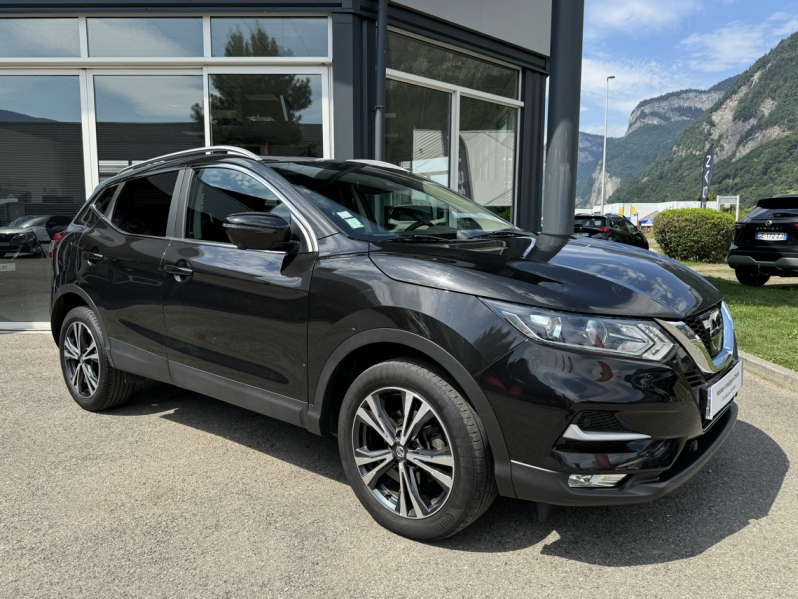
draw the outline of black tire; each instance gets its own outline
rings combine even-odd
[[[471,524],[489,508],[497,494],[492,457],[479,418],[460,393],[430,366],[414,359],[397,359],[378,364],[366,370],[352,383],[342,403],[338,424],[339,449],[347,478],[360,502],[377,522],[394,533],[419,541],[436,541],[453,535]],[[384,447],[373,452],[388,451],[395,464],[377,478],[385,482],[374,489],[368,487],[365,478],[372,472],[362,464],[364,431]],[[395,445],[390,445],[357,414],[362,407],[372,413],[367,400],[375,397],[379,401],[390,427],[395,427]],[[435,466],[439,473],[451,474],[450,487],[438,483],[418,463],[419,456],[436,454],[436,450],[453,463],[453,467]],[[429,409],[427,422],[418,426],[418,432],[403,443],[399,442],[404,424],[412,425],[426,403]],[[408,405],[399,397],[404,389],[412,396],[410,418],[395,410],[397,405]],[[356,450],[362,458],[360,466],[356,461]],[[439,488],[446,495],[434,497]],[[366,441],[366,449],[372,450],[371,441]],[[416,491],[404,494],[402,487]],[[406,500],[400,505],[400,495]]]
[[[763,286],[770,279],[770,275],[760,273],[758,270],[750,268],[738,268],[735,269],[735,274],[738,281],[744,285],[755,287]]]
[[[103,342],[104,337],[102,329],[96,316],[90,308],[82,306],[69,311],[62,324],[59,340],[59,351],[62,371],[68,390],[78,405],[88,411],[96,412],[116,407],[128,400],[135,386],[125,381],[124,373],[113,368],[109,362]],[[96,353],[91,351],[91,341],[93,341]],[[74,359],[76,347],[79,355],[78,360]],[[94,374],[88,375],[86,368]]]

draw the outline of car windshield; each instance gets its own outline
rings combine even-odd
[[[495,215],[488,209],[458,195],[444,186],[398,169],[391,169],[354,162],[338,163],[309,161],[272,163],[267,164],[291,183],[336,225],[350,237],[367,241],[402,240],[465,240],[481,236],[522,234],[521,230]]]
[[[38,217],[34,216],[23,216],[17,218],[8,225],[9,227],[22,228],[27,228],[37,226],[44,226],[47,220],[48,216],[42,216]]]

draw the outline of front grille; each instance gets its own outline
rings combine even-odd
[[[581,414],[577,424],[582,430],[603,431],[623,430],[624,428],[613,413],[602,411],[586,411]]]
[[[685,322],[701,340],[708,352],[712,353],[711,346],[711,342],[709,333],[704,326],[700,315],[685,319]]]

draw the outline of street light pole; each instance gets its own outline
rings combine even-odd
[[[605,114],[605,120],[604,143],[603,147],[602,170],[601,199],[601,207],[600,214],[604,213],[606,179],[606,160],[607,142],[608,120],[609,85],[609,80],[615,78],[615,76],[608,76],[606,79],[606,91]]]

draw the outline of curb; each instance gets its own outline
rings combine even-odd
[[[752,355],[738,350],[738,354],[745,364],[744,368],[748,372],[765,379],[772,383],[792,390],[798,392],[798,372],[796,372]]]

